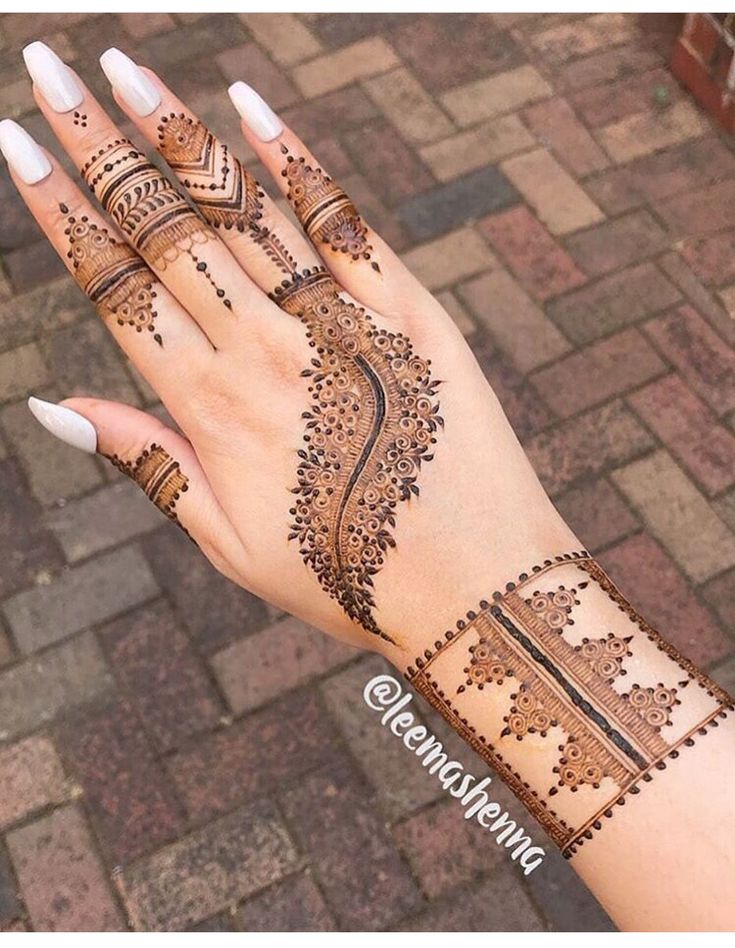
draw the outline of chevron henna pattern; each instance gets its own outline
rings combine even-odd
[[[371,633],[392,642],[374,618],[374,579],[395,541],[391,534],[400,504],[419,494],[418,477],[422,463],[432,460],[431,448],[443,423],[436,398],[439,382],[431,378],[430,363],[416,354],[407,336],[377,328],[363,308],[342,299],[337,286],[323,268],[317,268],[279,287],[272,297],[282,309],[300,318],[307,328],[308,344],[316,351],[311,366],[301,374],[310,379],[311,408],[303,414],[306,424],[304,447],[300,449],[290,539],[298,540],[303,561],[314,570],[323,588],[342,606],[348,616]]]

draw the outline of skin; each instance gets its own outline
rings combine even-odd
[[[94,423],[100,452],[132,464],[154,442],[178,462],[189,487],[176,501],[176,516],[212,564],[231,580],[343,641],[382,653],[402,672],[472,604],[537,562],[583,546],[550,503],[468,346],[443,308],[414,278],[377,234],[369,230],[370,260],[353,258],[318,240],[313,244],[265,197],[263,222],[280,237],[302,269],[325,265],[348,298],[365,308],[376,327],[407,334],[420,357],[431,360],[444,426],[419,477],[420,495],[400,505],[392,534],[396,542],[375,580],[375,616],[387,639],[368,632],[329,597],[287,536],[299,450],[304,444],[304,411],[310,406],[309,380],[301,376],[313,356],[303,324],[268,298],[281,276],[250,234],[220,228],[196,250],[209,276],[205,280],[187,253],[174,253],[164,268],[149,259],[156,296],[156,331],[163,343],[108,316],[105,321],[117,342],[160,396],[183,435],[133,407],[80,397],[63,402]],[[720,832],[733,815],[726,788],[732,785],[735,735],[731,718],[628,809],[577,855],[572,863],[620,926],[628,928],[726,928],[735,923],[735,869],[731,836]],[[124,239],[52,158],[53,173],[33,187],[14,180],[29,209],[70,268],[68,217],[84,217]],[[74,123],[73,113],[55,114],[36,89],[37,104],[72,162],[80,169],[101,145],[121,134],[88,91],[79,110],[87,116],[84,129]],[[288,128],[274,142],[262,143],[243,125],[244,137],[286,195],[283,146],[316,167],[319,162]],[[149,71],[161,94],[161,107],[142,119],[119,104],[140,131],[140,142],[157,146],[161,115],[191,112]],[[224,306],[211,286],[221,287],[232,306]]]

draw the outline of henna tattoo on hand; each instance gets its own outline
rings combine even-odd
[[[132,462],[121,460],[117,455],[107,456],[115,467],[138,484],[154,504],[168,517],[180,526],[175,508],[180,495],[188,490],[188,479],[181,470],[179,464],[159,445],[153,443]]]
[[[155,327],[156,312],[154,308],[156,295],[151,278],[151,272],[143,260],[126,244],[115,239],[106,228],[94,225],[85,215],[78,219],[71,215],[67,206],[60,203],[59,208],[62,214],[67,215],[67,226],[64,231],[69,240],[68,257],[71,261],[74,276],[77,282],[96,307],[102,318],[112,317],[120,325],[130,325],[138,331],[150,331],[158,344],[162,346],[162,339]]]
[[[388,548],[396,545],[389,528],[394,527],[398,504],[420,494],[417,480],[421,464],[432,459],[430,448],[442,421],[435,395],[440,382],[431,379],[430,362],[417,356],[408,337],[377,328],[363,308],[341,298],[338,287],[323,268],[318,268],[282,286],[272,296],[283,310],[299,317],[306,326],[309,343],[317,355],[302,375],[311,379],[312,406],[303,416],[306,421],[305,446],[299,452],[297,503],[290,511],[293,518],[289,539],[297,539],[304,562],[314,570],[321,584],[353,620],[372,633],[393,641],[378,625],[374,617],[373,579],[382,567]]]
[[[367,227],[347,194],[320,168],[312,168],[303,157],[296,158],[290,154],[288,148],[282,144],[281,151],[286,157],[286,164],[282,172],[288,183],[287,198],[306,233],[314,241],[328,244],[334,251],[349,254],[353,260],[363,259],[371,261],[371,266],[379,273],[380,267],[371,257],[372,248],[367,239]]]
[[[483,758],[496,769],[569,858],[622,805],[671,760],[733,710],[732,698],[672,647],[632,608],[601,568],[585,551],[550,559],[473,610],[408,669],[405,676]],[[607,631],[591,639],[579,629],[593,624]],[[622,683],[629,674],[637,679],[626,689]],[[534,753],[524,753],[523,747],[530,742]]]

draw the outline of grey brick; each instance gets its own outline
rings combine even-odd
[[[39,286],[29,292],[12,298],[0,304],[0,338],[3,348],[11,348],[33,340],[46,333],[74,323],[87,316],[93,311],[91,305],[79,288],[68,275],[49,284]]]
[[[604,932],[616,931],[614,924],[569,864],[554,847],[549,846],[543,864],[529,876],[527,882],[537,905],[546,917],[552,931]]]

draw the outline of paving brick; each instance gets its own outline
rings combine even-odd
[[[502,354],[496,353],[488,359],[482,358],[482,351],[478,352],[478,346],[473,343],[473,349],[479,357],[480,364],[514,431],[522,443],[533,435],[547,427],[553,421],[553,417],[547,406],[539,399],[523,374]]]
[[[336,16],[330,14],[308,13],[301,14],[301,18],[307,21],[322,42],[331,47],[342,46],[375,33],[390,35],[395,26],[402,24],[415,18],[413,15],[402,13],[364,13],[352,13]]]
[[[385,202],[390,205],[407,199],[430,188],[435,183],[431,173],[397,134],[393,126],[383,120],[378,120],[346,133],[344,141],[358,169],[370,183]]]
[[[390,46],[381,37],[371,37],[331,53],[326,54],[301,65],[296,65],[292,71],[293,80],[306,97],[313,98],[350,84],[354,81],[376,75],[396,67],[399,61]]]
[[[349,763],[339,762],[304,779],[301,785],[288,791],[282,799],[284,813],[296,836],[311,853],[315,875],[342,928],[349,930],[372,930],[391,927],[408,912],[415,911],[420,904],[420,896],[408,870],[399,857],[371,799]]]
[[[117,13],[117,18],[124,29],[134,40],[140,40],[156,34],[170,31],[176,28],[176,23],[170,14],[162,12],[143,14],[137,13]]]
[[[164,523],[161,514],[136,485],[126,480],[121,480],[78,499],[72,500],[63,505],[48,512],[46,522],[59,542],[68,561],[73,563],[159,527]]]
[[[100,639],[111,666],[151,739],[160,752],[168,751],[181,745],[185,739],[216,725],[222,713],[221,705],[202,662],[195,654],[181,626],[168,605],[157,602],[106,625],[100,632]]]
[[[243,931],[274,932],[329,932],[335,930],[334,920],[327,905],[310,875],[302,873],[276,884],[245,902],[238,910],[238,920]]]
[[[631,115],[648,110],[653,111],[660,109],[664,105],[679,100],[682,96],[683,92],[668,68],[655,68],[641,75],[626,76],[611,84],[578,89],[570,97],[573,106],[584,123],[591,128],[609,125]]]
[[[233,932],[237,930],[234,925],[234,919],[230,911],[220,913],[183,929],[188,932],[216,933],[219,932]]]
[[[455,130],[453,124],[421,85],[411,71],[403,66],[363,82],[363,87],[376,105],[393,124],[398,134],[411,144],[424,144],[449,135]]]
[[[486,123],[420,149],[420,155],[439,181],[448,181],[490,163],[494,163],[533,146],[535,141],[516,114],[497,117]]]
[[[26,474],[33,495],[43,503],[48,504],[76,496],[100,484],[102,479],[97,466],[92,457],[63,443],[44,430],[30,415],[27,405],[25,401],[8,405],[0,414],[0,420],[9,444],[19,459]]]
[[[542,148],[508,159],[502,163],[501,169],[532,207],[551,232],[556,235],[569,233],[604,219],[603,213],[579,186],[547,151]]]
[[[154,760],[139,719],[131,705],[124,700],[71,717],[60,728],[60,739],[66,759],[84,792],[85,804],[107,855],[111,863],[126,863],[173,839],[184,827],[179,806],[165,775]]]
[[[528,108],[524,113],[524,119],[540,143],[551,149],[562,164],[576,176],[582,177],[601,170],[609,165],[608,159],[603,151],[578,118],[567,100],[558,97]]]
[[[590,932],[612,932],[617,930],[614,924],[569,864],[556,849],[550,849],[542,866],[528,877],[528,885],[536,904],[546,916],[552,931],[569,932],[579,931]]]
[[[562,63],[591,53],[603,48],[623,44],[636,38],[637,26],[635,18],[626,13],[601,13],[568,23],[561,24],[534,34],[531,38],[532,44],[541,55],[554,63]]]
[[[690,388],[706,401],[718,415],[724,414],[735,408],[735,354],[708,325],[694,309],[688,306],[683,306],[672,313],[664,315],[646,324],[646,332],[666,358],[673,363]]]
[[[396,253],[400,253],[409,243],[409,238],[402,221],[391,211],[386,208],[375,191],[361,175],[352,174],[342,177],[340,184],[349,195],[366,221]]]
[[[11,284],[15,293],[24,293],[39,285],[39,274],[43,274],[45,281],[62,277],[67,271],[63,261],[49,242],[44,239],[37,242],[10,252],[4,255],[4,265]]]
[[[124,611],[155,596],[159,590],[142,556],[133,548],[124,548],[63,572],[48,583],[17,594],[4,604],[3,610],[20,650],[26,654],[37,650]]]
[[[570,256],[556,241],[524,204],[484,218],[477,226],[480,232],[502,258],[509,268],[531,295],[542,302],[582,284],[586,279]]]
[[[701,591],[704,599],[719,616],[724,627],[730,631],[734,626],[735,620],[735,570],[729,570],[706,584]],[[709,653],[707,658],[710,662],[714,657]],[[732,649],[732,641],[729,645]]]
[[[91,836],[78,810],[72,807],[67,807],[8,834],[7,842],[34,931],[124,931],[124,924],[108,886],[102,867],[96,854]]]
[[[681,297],[676,287],[651,263],[643,263],[602,278],[549,303],[547,312],[553,320],[571,340],[578,344],[585,344],[669,307],[680,301]]]
[[[472,887],[463,887],[461,899],[454,895],[435,902],[423,913],[403,922],[396,928],[400,931],[423,932],[487,932],[492,931],[535,932],[544,931],[544,925],[515,872],[510,866],[498,866],[490,878]]]
[[[272,804],[262,801],[244,807],[196,831],[125,870],[117,880],[135,929],[146,931],[177,931],[218,912],[281,877],[296,866],[297,855],[281,820]]]
[[[455,283],[479,272],[497,266],[497,260],[482,239],[471,228],[461,228],[413,249],[401,257],[404,263],[419,281],[429,290],[435,290]]]
[[[225,49],[244,43],[248,37],[245,28],[234,16],[224,16],[209,16],[204,19],[181,26],[177,29],[175,41],[167,34],[156,35],[138,43],[139,57],[141,61],[155,63],[157,70],[163,79],[168,77],[167,69],[181,63],[189,65],[195,61],[211,59],[215,54]],[[88,48],[95,52],[106,45],[98,42],[89,42]],[[91,33],[96,37],[102,32],[105,18],[102,25],[94,24]]]
[[[732,696],[735,694],[735,657],[732,657],[723,664],[718,666],[710,671],[712,678]]]
[[[291,66],[304,60],[318,55],[322,50],[320,42],[308,28],[295,14],[273,13],[240,13],[238,15],[261,46],[267,50],[274,60],[283,66]]]
[[[236,642],[214,655],[211,660],[215,675],[232,709],[237,713],[255,708],[282,693],[298,686],[357,656],[356,650],[293,617],[289,617],[273,625]]]
[[[569,62],[556,70],[556,77],[559,87],[571,91],[575,91],[615,82],[621,79],[644,72],[662,64],[661,56],[653,50],[639,45],[631,44],[614,49],[591,54],[583,58]]]
[[[29,495],[18,466],[13,460],[0,462],[0,480],[2,487],[0,494],[0,547],[3,551],[3,566],[0,572],[0,597],[4,597],[33,583],[36,578],[60,567],[63,561],[60,551],[52,536],[44,527],[40,505]]]
[[[634,264],[656,255],[668,246],[669,237],[647,210],[639,210],[614,220],[605,222],[585,231],[570,235],[565,244],[580,268],[590,276],[597,277],[616,269]]]
[[[639,157],[705,134],[711,129],[703,114],[688,100],[680,100],[667,109],[652,113],[648,111],[634,114],[601,129],[597,133],[597,138],[613,160],[619,163],[623,163]]]
[[[444,308],[451,317],[462,334],[466,336],[472,335],[477,328],[473,319],[451,290],[445,290],[436,294],[436,299]]]
[[[678,375],[670,375],[629,396],[629,401],[638,415],[710,496],[716,494],[735,483],[735,435],[720,424],[710,410],[685,384]]]
[[[735,346],[735,321],[697,277],[679,254],[673,251],[659,258],[658,265],[675,284],[690,303],[719,335],[726,342],[731,346]]]
[[[668,453],[662,450],[616,471],[612,475],[616,483],[651,530],[690,578],[695,582],[701,582],[735,564],[735,536],[717,516],[697,488],[677,466]]]
[[[41,656],[33,657],[0,672],[0,739],[8,739],[32,730],[51,720],[62,710],[89,701],[108,690],[112,685],[112,680],[96,641],[90,633],[47,651]]]
[[[417,240],[426,240],[461,226],[468,221],[516,203],[519,196],[502,171],[492,165],[446,183],[425,195],[418,196],[396,208],[398,216]]]
[[[594,553],[632,533],[639,526],[638,521],[618,493],[604,477],[571,489],[555,499],[555,504],[565,521],[581,540],[586,549]]]
[[[735,532],[735,490],[732,490],[713,501],[713,507],[724,522]]]
[[[443,106],[460,126],[468,126],[494,118],[504,113],[515,111],[532,102],[547,98],[552,95],[552,88],[536,69],[530,65],[524,65],[504,73],[473,81],[464,86],[453,89],[440,98]]]
[[[4,829],[47,805],[63,802],[68,794],[63,768],[52,743],[47,737],[39,736],[0,748],[0,827]]]
[[[679,249],[684,258],[701,279],[716,286],[721,286],[731,283],[735,278],[735,229],[731,229],[724,232],[705,237],[693,238],[684,242]]]
[[[711,662],[723,657],[731,651],[732,643],[718,626],[710,612],[702,605],[674,562],[654,539],[644,533],[627,539],[600,555],[601,563],[637,610],[669,641],[694,662],[704,667]]]
[[[550,366],[535,373],[532,378],[534,385],[550,407],[563,419],[615,397],[641,385],[665,371],[666,366],[637,329],[630,328],[571,354]]]
[[[478,318],[488,329],[499,346],[522,372],[527,372],[568,352],[569,344],[558,330],[518,284],[506,271],[498,270],[488,274],[484,274],[462,285],[459,289],[460,296]]]
[[[307,773],[332,759],[335,746],[339,744],[339,732],[316,694],[299,691],[283,697],[270,706],[201,739],[169,759],[168,769],[177,791],[191,819],[200,822],[222,814],[248,799],[272,794],[281,788],[299,782]]]
[[[235,639],[267,624],[269,617],[268,607],[259,599],[240,588],[216,572],[181,531],[173,530],[168,527],[147,536],[142,540],[141,545],[157,582],[174,604],[177,614],[183,619],[193,642],[201,652],[209,653]]]
[[[735,226],[735,179],[728,179],[690,193],[679,195],[657,203],[654,208],[672,234],[678,237],[694,236],[714,232]]]
[[[16,399],[28,395],[48,381],[48,371],[37,345],[30,343],[0,354],[0,402]]]
[[[0,931],[8,931],[13,930],[10,926],[21,913],[21,906],[18,896],[17,888],[11,865],[3,844],[0,848]]]
[[[252,77],[260,95],[267,101],[271,108],[278,111],[297,102],[300,97],[282,69],[274,64],[256,43],[247,43],[241,46],[225,50],[217,55],[216,62],[229,84],[245,77]]]
[[[617,402],[613,403],[594,409],[577,418],[566,421],[551,431],[543,431],[528,440],[525,446],[530,460],[547,491],[553,495],[559,493],[579,479],[598,475],[610,467],[618,466],[650,449],[654,442],[629,411]]]
[[[284,110],[281,116],[284,122],[306,141],[314,141],[333,136],[335,115],[340,116],[340,126],[343,131],[361,127],[364,122],[374,118],[378,115],[376,108],[361,88],[352,86]]]

